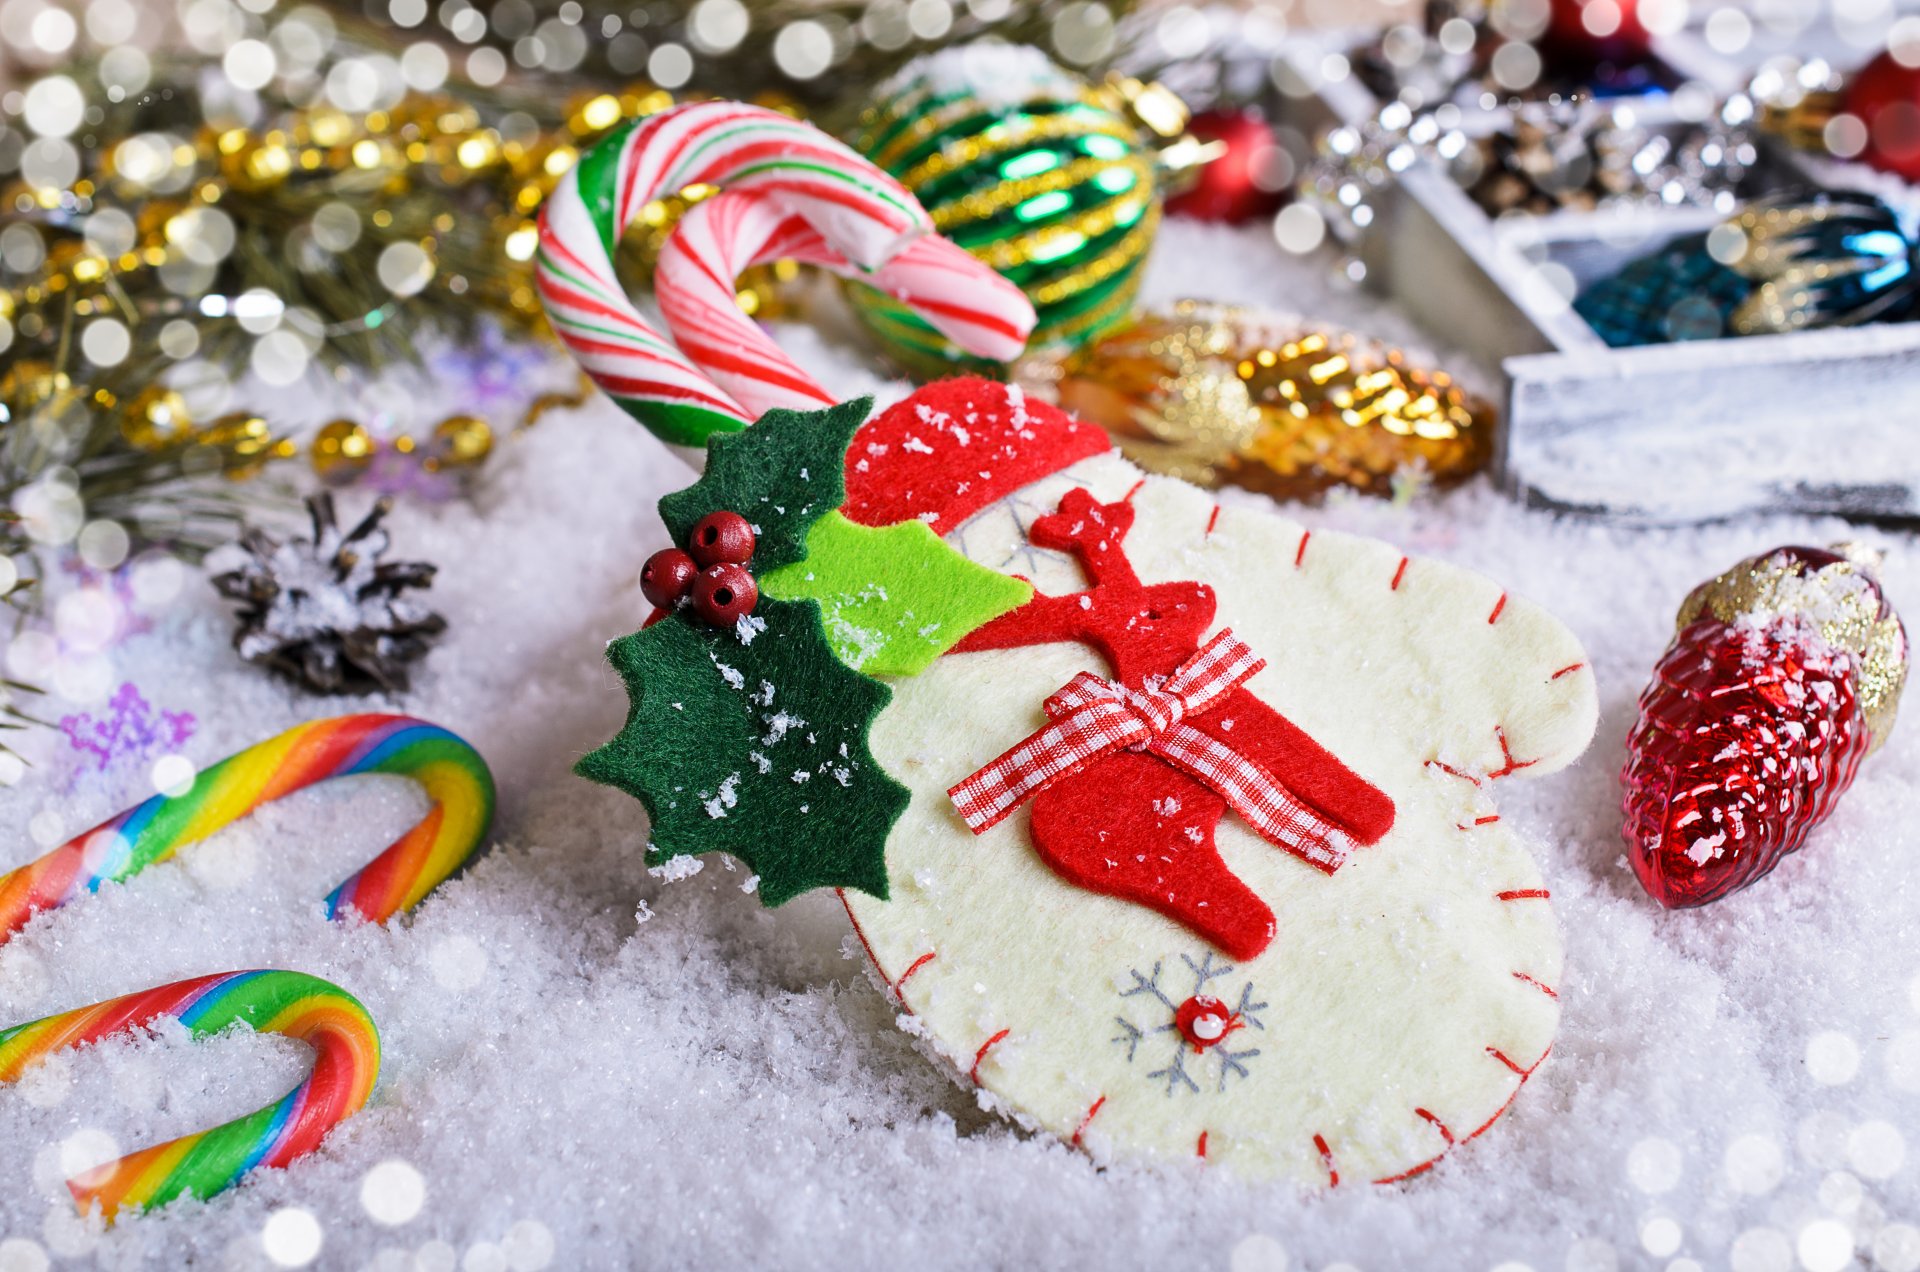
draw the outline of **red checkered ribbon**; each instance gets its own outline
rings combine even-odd
[[[1020,803],[1101,756],[1122,749],[1149,752],[1191,775],[1221,795],[1262,837],[1328,869],[1336,868],[1356,846],[1344,832],[1294,799],[1267,768],[1183,720],[1204,713],[1265,666],[1265,661],[1225,628],[1170,676],[1136,691],[1083,671],[1043,704],[1051,723],[947,791],[968,827],[978,835],[1007,817]]]

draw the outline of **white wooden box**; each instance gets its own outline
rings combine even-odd
[[[1370,286],[1391,298],[1444,341],[1502,369],[1507,392],[1496,469],[1507,489],[1533,503],[1654,524],[1706,520],[1755,511],[1829,512],[1874,520],[1920,518],[1920,322],[1611,350],[1581,319],[1539,265],[1551,262],[1583,285],[1682,234],[1697,232],[1722,219],[1710,209],[1690,208],[1491,219],[1444,171],[1422,160],[1373,200],[1377,215],[1357,246]],[[1380,103],[1351,76],[1320,84],[1312,97],[1280,100],[1281,118],[1310,136],[1334,121],[1356,124],[1371,118]],[[1669,65],[1720,88],[1740,83],[1744,73],[1681,36],[1660,47]],[[1886,179],[1860,175],[1855,165],[1826,164],[1817,177],[1886,191]],[[1792,185],[1813,178],[1794,158],[1769,153],[1773,182]],[[1304,71],[1340,46],[1300,44],[1290,54]]]

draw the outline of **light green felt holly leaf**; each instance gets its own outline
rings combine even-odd
[[[1031,585],[967,560],[921,522],[909,521],[883,527],[860,526],[835,511],[815,521],[807,537],[805,559],[760,576],[762,595],[791,600],[810,598],[819,602],[828,641],[847,665],[868,675],[913,675],[923,670],[941,654],[983,624],[1025,603],[1033,595]]]
[[[715,435],[709,442],[707,465],[698,482],[662,498],[657,507],[675,543],[685,545],[696,522],[713,511],[728,510],[745,517],[756,529],[756,546],[749,568],[757,575],[803,559],[808,531],[817,520],[845,502],[844,458],[853,436],[870,414],[872,398],[863,398],[820,411],[771,410],[742,432]]]
[[[816,602],[761,599],[753,617],[763,624],[744,642],[738,629],[706,627],[677,614],[609,645],[608,658],[626,683],[631,708],[623,731],[577,764],[579,775],[626,791],[640,800],[651,818],[648,863],[660,866],[679,856],[726,850],[758,874],[762,903],[772,907],[816,887],[854,887],[885,900],[888,892],[884,850],[890,828],[909,803],[910,793],[878,764],[867,745],[868,728],[892,695],[886,686],[845,666],[828,643]]]

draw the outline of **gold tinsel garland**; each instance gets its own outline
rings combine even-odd
[[[1493,409],[1464,391],[1447,373],[1413,366],[1401,351],[1355,335],[1249,309],[1182,300],[1070,354],[1042,354],[1016,363],[1014,378],[1030,390],[1106,427],[1129,458],[1148,469],[1205,485],[1237,484],[1281,498],[1307,498],[1343,486],[1375,494],[1393,494],[1409,475],[1447,485],[1481,470],[1492,457]]]
[[[323,333],[329,361],[363,370],[380,365],[405,336],[394,334],[403,316],[458,325],[475,313],[488,313],[511,329],[545,334],[532,271],[537,209],[586,144],[622,121],[659,112],[676,99],[664,91],[638,85],[628,91],[581,96],[567,105],[564,122],[521,141],[483,123],[474,107],[446,96],[411,95],[391,110],[352,115],[327,106],[290,111],[270,129],[202,128],[172,158],[191,173],[174,194],[148,197],[120,171],[117,142],[98,147],[96,168],[65,190],[17,185],[0,192],[0,206],[43,212],[134,206],[135,242],[110,256],[81,234],[52,232],[42,266],[31,278],[0,290],[0,316],[17,331],[15,356],[39,340],[47,356],[21,358],[12,396],[16,419],[32,410],[20,389],[52,384],[56,306],[70,321],[111,314],[125,317],[132,328],[184,318],[203,331],[195,345],[226,347],[229,361],[244,364],[245,345],[232,337],[232,319],[158,287],[159,271],[196,250],[188,226],[199,208],[218,208],[297,231],[336,198],[379,198],[368,219],[381,242],[415,241],[433,270],[428,286],[414,296],[364,295],[359,305],[335,304]],[[167,365],[149,357],[141,366],[88,374],[86,383],[67,385],[91,408],[112,414],[127,445],[148,453],[176,446],[223,452],[217,468],[233,479],[254,476],[268,463],[301,453],[254,411],[226,412],[205,423],[194,419],[183,395],[161,381]],[[431,469],[479,465],[493,450],[494,426],[476,416],[454,413],[419,438],[404,435],[382,442],[357,420],[334,420],[310,436],[305,450],[316,472],[329,481],[349,480],[366,469],[383,444]],[[643,278],[684,209],[713,191],[697,187],[650,203],[621,248]],[[779,289],[795,272],[784,264],[757,268],[739,283],[742,308],[764,316],[779,310]],[[439,196],[480,193],[485,213],[479,234]],[[550,408],[583,400],[578,393],[537,397],[514,427],[524,428]],[[237,293],[269,281],[254,260],[231,289]]]

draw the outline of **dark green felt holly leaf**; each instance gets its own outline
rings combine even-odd
[[[892,696],[885,686],[844,666],[826,639],[817,602],[762,599],[753,616],[766,624],[743,643],[737,630],[709,628],[678,614],[612,643],[608,657],[625,682],[631,699],[627,724],[613,740],[585,757],[575,768],[584,777],[623,789],[643,802],[652,821],[649,864],[659,865],[679,856],[725,850],[759,875],[759,896],[771,907],[816,887],[852,887],[886,899],[885,844],[890,828],[909,803],[909,791],[884,771],[868,749],[867,729]]]
[[[750,568],[757,574],[804,559],[806,535],[815,521],[845,502],[844,461],[851,439],[870,414],[872,398],[863,398],[817,412],[773,410],[742,432],[715,435],[708,443],[707,466],[697,483],[661,498],[658,509],[675,543],[686,544],[695,523],[713,511],[737,512],[755,526],[756,544]]]

